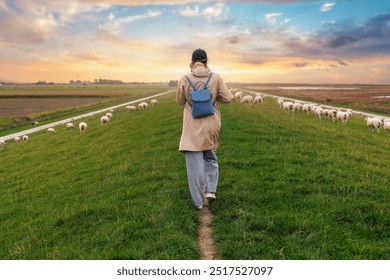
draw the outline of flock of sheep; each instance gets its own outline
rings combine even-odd
[[[334,122],[337,121],[342,124],[346,124],[353,113],[352,109],[338,108],[332,108],[317,104],[300,102],[298,101],[287,101],[280,97],[274,95],[274,98],[280,106],[286,113],[300,111],[314,114],[316,116],[321,119],[328,119]],[[370,131],[379,133],[381,127],[390,134],[390,118],[386,118],[375,116],[365,115],[365,122]],[[243,91],[235,89],[230,89],[234,95],[234,99],[243,104],[262,104],[264,101],[263,97],[267,95],[256,93],[255,96],[250,95],[244,95]],[[144,110],[148,108],[148,102],[142,102],[135,106],[126,106],[125,109],[131,112],[131,111]],[[109,123],[113,116],[111,111],[100,117],[101,126]],[[29,137],[27,134],[22,136],[16,136],[13,140],[18,143],[22,141],[28,143]],[[80,122],[78,126],[80,133],[85,133],[88,126],[86,122]],[[51,127],[47,129],[47,134],[55,134],[56,132],[55,127]],[[70,122],[65,124],[67,130],[75,127],[74,123]],[[152,106],[159,104],[156,99],[152,99],[150,102]],[[3,147],[7,143],[3,140],[0,140],[0,147]],[[38,121],[33,124],[38,126]]]
[[[137,107],[133,105],[129,106],[126,106],[125,109],[130,112],[136,111],[139,110],[146,110],[149,106],[147,102],[140,102]],[[113,113],[112,115],[113,110],[111,110],[111,111],[100,117],[100,122],[102,126],[108,124],[113,117]],[[21,136],[17,136],[13,139],[16,143],[20,143],[22,141],[26,143],[27,143],[29,139],[29,135],[25,135]],[[88,126],[86,122],[82,121],[78,125],[79,130],[81,134],[85,133],[87,129]],[[73,122],[64,123],[67,130],[76,128]],[[47,129],[47,133],[50,134],[56,134],[57,130],[53,127],[51,127]],[[149,103],[153,106],[157,105],[159,103],[157,99],[152,99]],[[6,144],[5,140],[0,140],[0,147],[2,147]],[[34,121],[33,125],[38,125],[39,123]]]
[[[346,124],[351,116],[353,115],[353,111],[351,109],[339,108],[332,108],[317,104],[294,101],[285,100],[282,98],[274,95],[274,98],[278,104],[286,113],[300,111],[309,113],[311,112],[316,116],[321,119],[328,119],[334,122],[338,121],[341,124]],[[387,131],[390,136],[390,118],[387,118],[376,116],[365,115],[364,121],[371,132],[376,131],[378,134],[380,129],[382,126],[386,132]],[[263,103],[263,98],[264,94],[255,93],[255,96],[249,95],[244,95],[243,91],[234,89],[230,90],[234,93],[234,99],[239,101],[243,104],[259,104]]]

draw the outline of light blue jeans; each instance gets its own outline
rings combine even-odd
[[[217,189],[219,173],[218,167],[217,158],[213,150],[206,150],[208,151],[192,152],[189,151],[185,152],[186,160],[186,164],[188,183],[191,196],[193,202],[196,207],[203,205],[204,197],[203,198],[202,187],[204,184],[205,188],[205,192],[211,192],[215,193]]]

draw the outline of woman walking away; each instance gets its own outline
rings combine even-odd
[[[206,200],[215,200],[219,174],[216,153],[221,125],[221,114],[217,102],[224,103],[230,103],[233,97],[223,80],[218,74],[211,72],[207,65],[207,54],[203,49],[198,49],[193,52],[190,67],[190,74],[183,77],[178,84],[176,100],[180,105],[184,105],[182,133],[179,146],[179,151],[185,153],[188,184],[192,200],[196,208],[201,209],[203,208],[204,199],[202,191],[202,186],[204,186]],[[203,102],[206,96],[212,100],[209,101],[210,113],[209,108],[205,109],[207,112],[205,117],[204,114],[198,114],[199,107],[204,108],[206,102],[197,103],[198,96],[199,90],[204,94],[201,98]]]

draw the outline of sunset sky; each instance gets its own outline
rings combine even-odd
[[[296,83],[390,83],[390,0],[345,0],[325,1],[293,0],[261,1],[177,1],[171,0],[149,1],[101,0],[0,0],[0,81],[11,82],[35,82],[39,80],[50,82],[68,82],[72,80],[115,79],[127,82],[154,82],[180,79],[187,72],[193,50],[201,47],[207,51],[211,70],[220,74],[226,82]]]

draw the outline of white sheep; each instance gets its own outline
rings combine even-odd
[[[74,124],[72,123],[66,123],[66,129],[70,129],[74,128]]]
[[[244,96],[241,100],[240,103],[244,104],[245,103],[252,104],[253,102],[253,96],[249,95]]]
[[[302,107],[302,111],[305,112],[309,113],[311,111],[312,107],[310,104],[303,104]]]
[[[5,146],[6,142],[5,144],[5,140],[0,140],[0,147],[1,147]]]
[[[384,122],[383,127],[385,130],[386,131],[390,134],[390,119],[385,119]]]
[[[21,141],[20,136],[19,138],[18,136],[14,138],[14,140],[17,144],[18,143]]]
[[[47,131],[49,134],[55,134],[56,132],[56,130],[55,129],[51,127],[52,128],[48,128]]]
[[[287,101],[289,102],[283,102],[283,109],[286,113],[292,110],[293,110],[293,106],[294,104],[295,103],[291,102]]]
[[[241,100],[242,98],[242,93],[243,95],[242,91],[237,91],[234,95],[234,99],[237,100]]]
[[[23,135],[22,139],[26,144],[28,142],[29,138],[29,136],[27,135]]]
[[[33,124],[34,126],[39,125],[39,122],[38,121],[34,121]]]
[[[102,116],[100,120],[101,124],[101,125],[108,124],[110,120],[111,119],[107,116]]]
[[[323,113],[323,108],[319,107],[318,106],[315,110],[315,115],[319,117],[317,118],[320,118],[321,120]]]
[[[367,126],[372,133],[374,128],[375,129],[377,130],[377,133],[379,133],[379,129],[382,125],[382,120],[378,119],[380,118],[372,117],[366,117],[365,120]]]
[[[151,105],[154,106],[158,104],[159,103],[158,100],[154,99],[151,100]]]
[[[130,111],[136,111],[137,109],[137,107],[135,106],[127,106],[125,107],[128,111],[132,112]]]
[[[337,114],[337,110],[333,109],[332,109],[328,111],[328,117],[330,120],[331,118],[333,122],[335,122]]]
[[[148,108],[148,104],[145,102],[141,102],[138,106],[139,109],[146,110]]]
[[[106,112],[106,116],[111,120],[113,117],[112,113],[108,112],[107,114]]]
[[[255,97],[253,101],[253,104],[262,104],[263,102],[263,97],[259,95],[255,96]]]
[[[293,105],[293,112],[295,112],[295,110],[300,111],[302,110],[303,106],[301,103],[297,102],[296,101]]]
[[[85,122],[81,122],[80,121],[79,126],[80,133],[84,133],[85,132],[87,128],[87,124]]]
[[[284,103],[283,99],[279,98],[277,100],[278,105],[282,108],[283,107],[283,103]]]
[[[346,124],[350,116],[350,114],[348,112],[344,111],[338,111],[336,114],[336,119],[342,124]]]

